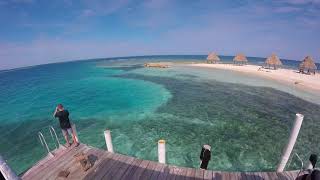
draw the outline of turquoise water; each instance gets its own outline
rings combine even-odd
[[[46,155],[37,138],[37,132],[42,131],[50,142],[48,131],[48,126],[52,125],[58,129],[57,122],[51,117],[56,104],[63,103],[70,112],[72,121],[76,123],[80,140],[84,143],[105,149],[103,130],[107,128],[111,129],[115,151],[144,159],[157,160],[157,140],[164,138],[167,143],[167,160],[169,164],[191,167],[198,167],[199,163],[198,157],[202,144],[207,143],[213,146],[212,159],[209,165],[209,169],[232,171],[241,171],[274,170],[287,139],[296,112],[304,113],[305,118],[297,144],[294,150],[305,159],[312,153],[319,153],[320,144],[319,132],[320,124],[320,95],[289,88],[275,82],[221,70],[206,70],[187,67],[182,65],[173,67],[169,69],[146,69],[142,67],[142,62],[163,60],[178,61],[188,61],[200,60],[198,56],[167,56],[163,57],[136,57],[128,59],[122,58],[45,65],[16,70],[0,72],[0,125],[0,154],[4,156],[12,167],[19,173],[24,171],[38,160]],[[290,161],[288,169],[294,169],[299,167],[298,160],[294,156]],[[293,67],[295,63],[288,62],[287,67]],[[260,64],[259,59],[254,59],[256,64]],[[58,131],[61,141],[63,135]],[[55,148],[51,142],[50,147]]]

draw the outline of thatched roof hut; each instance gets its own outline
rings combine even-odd
[[[240,53],[236,55],[233,60],[234,64],[246,64],[248,61],[245,55],[241,53]]]
[[[304,72],[306,69],[307,71],[307,73],[313,72],[314,74],[315,72],[317,68],[317,67],[314,61],[311,56],[306,56],[300,64],[299,67],[299,72],[305,73]]]
[[[269,69],[271,66],[274,67],[274,69],[277,69],[277,67],[282,65],[282,63],[278,56],[274,54],[273,54],[267,58],[265,62],[266,65],[269,66]]]
[[[208,55],[207,59],[207,63],[215,63],[219,61],[220,61],[220,59],[216,53],[212,52]]]

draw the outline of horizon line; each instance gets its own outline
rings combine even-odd
[[[147,57],[156,56],[209,56],[205,54],[164,54],[161,55],[153,54],[151,55],[143,55],[125,56],[120,56],[104,57],[100,57],[85,59],[76,59],[72,60],[60,61],[48,63],[39,64],[31,65],[24,66],[11,68],[5,69],[0,69],[0,73],[18,70],[31,68],[39,66],[43,66],[47,65],[58,64],[68,63],[75,62],[84,61],[103,60],[113,59],[126,58]],[[267,58],[268,57],[249,56],[245,56],[248,58],[262,58],[260,59]],[[280,58],[280,60],[296,61],[299,62],[299,60],[290,59]],[[229,57],[233,57],[237,55],[217,55],[220,56]],[[320,65],[320,62],[316,62],[314,63]]]

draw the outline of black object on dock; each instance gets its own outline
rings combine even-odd
[[[200,158],[201,162],[200,167],[201,169],[205,169],[206,171],[209,162],[211,158],[211,146],[207,145],[203,145],[200,155]]]

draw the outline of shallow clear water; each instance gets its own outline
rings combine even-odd
[[[167,69],[148,69],[142,68],[142,62],[147,61],[172,60],[194,61],[198,59],[193,56],[177,57],[139,57],[128,59],[122,58],[118,59],[98,60],[46,65],[0,73],[0,131],[0,154],[4,156],[12,167],[19,173],[25,170],[46,154],[37,139],[37,132],[41,130],[50,142],[47,126],[52,125],[57,129],[57,121],[52,118],[52,113],[56,104],[63,103],[71,113],[71,120],[76,123],[80,140],[84,143],[105,149],[103,130],[107,128],[111,129],[115,151],[144,159],[157,160],[157,140],[164,138],[167,143],[167,160],[169,164],[192,167],[198,167],[199,163],[198,157],[202,144],[209,143],[213,148],[212,153],[213,157],[209,165],[209,169],[233,171],[243,171],[274,170],[287,139],[296,112],[305,114],[305,119],[296,145],[294,150],[305,159],[313,152],[319,153],[320,117],[319,94],[306,92],[296,89],[291,89],[278,83],[223,70],[207,70],[187,67],[182,65]],[[299,164],[296,158],[291,159],[289,169],[299,168]],[[49,147],[55,148],[51,142]],[[59,135],[62,141],[60,130]]]

